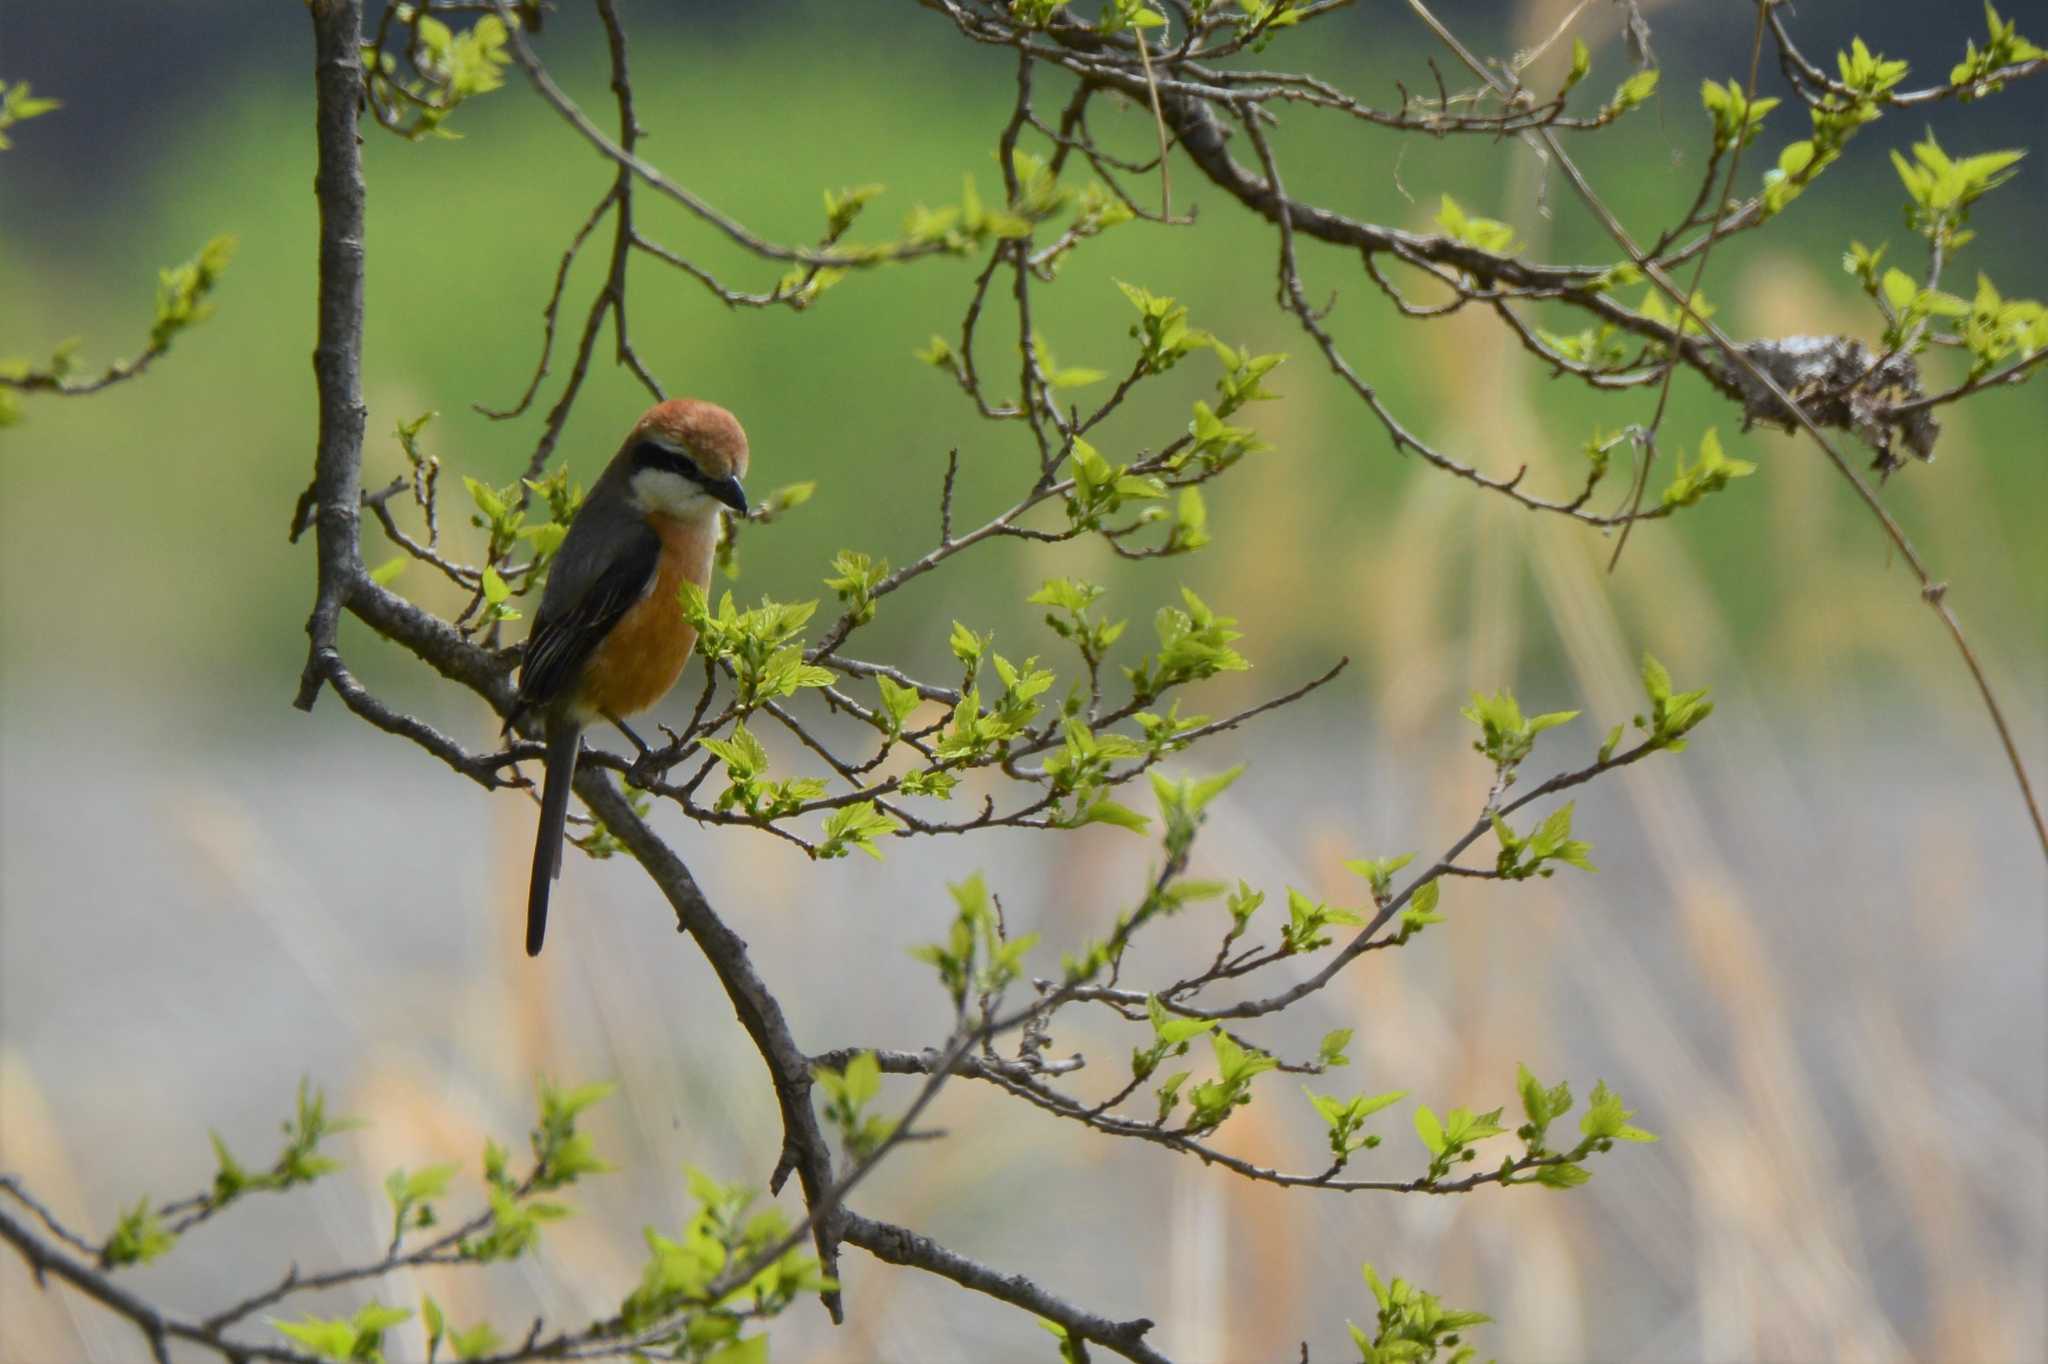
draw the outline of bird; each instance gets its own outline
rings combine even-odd
[[[535,957],[542,950],[552,881],[559,876],[567,811],[584,729],[602,718],[616,724],[639,744],[622,719],[653,706],[673,687],[695,647],[697,632],[686,618],[680,596],[684,583],[707,589],[724,513],[746,516],[748,504],[741,480],[750,462],[747,438],[737,419],[722,406],[690,397],[657,402],[640,417],[575,513],[551,565],[521,663],[515,703],[506,722],[507,733],[530,715],[543,720],[544,778],[528,900],[525,951]]]

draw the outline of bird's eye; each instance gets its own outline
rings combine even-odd
[[[639,468],[656,469],[677,474],[692,482],[702,484],[706,477],[696,462],[687,455],[657,441],[649,439],[639,442],[634,451],[634,464]]]

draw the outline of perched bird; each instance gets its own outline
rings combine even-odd
[[[529,893],[526,952],[536,956],[543,943],[551,882],[559,874],[566,816],[584,728],[602,717],[615,723],[660,701],[679,677],[695,645],[696,631],[683,614],[679,591],[684,583],[707,587],[724,508],[744,515],[748,506],[740,479],[749,464],[748,440],[736,419],[722,406],[682,397],[658,403],[638,420],[575,514],[552,565],[523,658],[517,700],[506,729],[535,712],[545,720],[545,776]]]

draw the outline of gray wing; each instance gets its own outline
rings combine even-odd
[[[612,525],[574,523],[555,561],[522,659],[516,716],[551,705],[573,690],[584,664],[624,613],[644,597],[658,570],[662,541],[637,515],[612,518]]]

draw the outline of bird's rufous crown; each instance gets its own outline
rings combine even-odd
[[[720,405],[693,398],[672,398],[652,406],[637,422],[625,445],[629,448],[641,438],[652,437],[689,452],[707,476],[718,479],[743,477],[748,467],[749,449],[746,434],[735,417]]]

